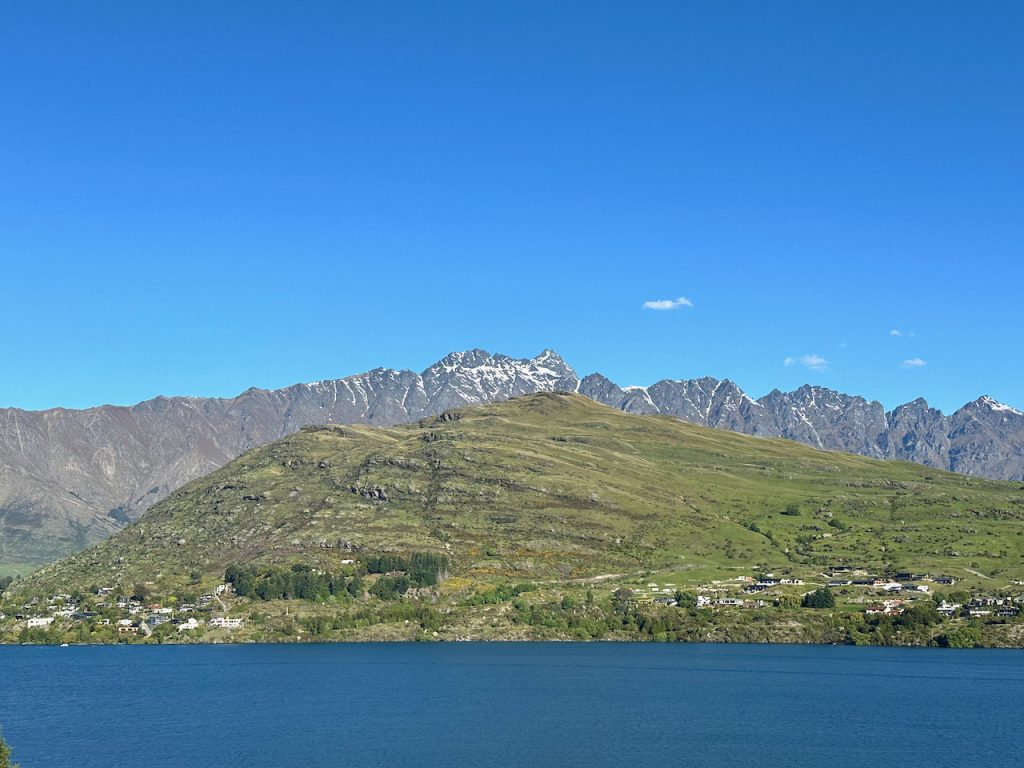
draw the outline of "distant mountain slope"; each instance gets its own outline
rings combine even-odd
[[[648,387],[619,388],[598,373],[583,378],[578,391],[595,400],[631,413],[670,415],[692,423],[759,436],[782,437],[823,449],[838,450],[878,458],[899,459],[971,475],[1007,480],[1024,480],[1024,413],[984,396],[974,401],[947,417],[920,398],[886,413],[881,403],[819,387],[806,385],[788,394],[776,390],[754,401],[731,381],[708,378],[678,381],[664,380]]]
[[[158,590],[186,589],[190,579],[217,580],[229,563],[307,564],[333,571],[354,552],[427,551],[448,553],[454,574],[476,580],[498,577],[560,580],[649,569],[712,568],[724,573],[737,565],[819,572],[826,563],[853,564],[875,571],[890,568],[962,575],[972,570],[1020,577],[1024,540],[1016,535],[1024,518],[1024,495],[1016,484],[967,477],[911,464],[816,450],[785,439],[761,439],[692,425],[672,418],[626,414],[577,395],[540,393],[505,402],[456,410],[412,424],[389,427],[313,427],[249,452],[223,468],[180,489],[109,540],[36,573],[26,586],[54,591],[155,582]]]
[[[248,449],[296,432],[303,426],[336,423],[388,425],[410,422],[454,407],[498,401],[533,392],[574,391],[629,413],[669,415],[696,424],[761,436],[790,438],[813,446],[884,458],[897,458],[974,475],[1024,480],[1024,414],[984,397],[946,417],[919,399],[886,414],[881,404],[808,385],[790,393],[774,392],[755,401],[732,382],[705,378],[688,381],[663,380],[648,387],[621,388],[598,373],[581,379],[559,355],[548,350],[532,359],[517,359],[476,350],[449,355],[421,373],[380,369],[338,380],[296,385],[275,391],[251,389],[234,398],[158,398],[130,407],[105,406],[83,410],[56,409],[36,412],[0,408],[0,563],[42,563],[105,538],[178,487],[221,466]]]
[[[573,370],[559,357],[549,351],[527,361],[475,350],[452,354],[420,373],[379,369],[338,380],[295,385],[278,391],[251,389],[232,399],[159,397],[131,407],[105,406],[83,410],[56,409],[38,412],[0,409],[0,563],[42,563],[105,538],[176,488],[223,465],[246,450],[293,433],[305,425],[333,423],[390,424],[408,422],[456,406],[500,400],[531,392],[574,389],[578,380]]]

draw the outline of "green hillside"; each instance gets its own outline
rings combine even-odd
[[[157,595],[221,581],[228,565],[301,565],[339,574],[372,554],[430,552],[448,556],[450,578],[437,593],[465,592],[504,582],[528,582],[540,588],[590,584],[606,589],[653,580],[690,589],[747,573],[781,572],[818,584],[826,566],[845,565],[878,574],[902,571],[953,576],[960,583],[982,588],[1024,577],[1024,490],[1020,485],[976,479],[911,464],[819,451],[789,441],[757,438],[693,426],[670,418],[633,416],[575,395],[538,394],[393,428],[315,427],[249,452],[222,469],[183,488],[106,542],[36,572],[17,586],[20,593],[147,585]]]

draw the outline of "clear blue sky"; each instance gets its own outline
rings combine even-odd
[[[421,369],[448,352],[477,346],[523,357],[554,347],[583,374],[598,369],[623,385],[708,375],[731,378],[755,396],[812,382],[896,404],[920,395],[948,411],[983,393],[1024,407],[1021,298],[1024,285],[1024,5],[1005,3],[603,3],[7,3],[0,11],[0,264],[2,268],[0,405],[34,408],[135,402],[158,394],[233,395],[250,386],[274,387],[388,366]],[[646,310],[644,302],[682,298],[693,306]]]

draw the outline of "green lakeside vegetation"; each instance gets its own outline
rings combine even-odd
[[[11,764],[11,749],[4,739],[1,730],[0,732],[0,768],[19,768],[16,764]]]
[[[957,646],[1024,646],[1020,608],[1024,585],[1024,488],[918,466],[810,449],[800,444],[696,427],[670,418],[627,415],[578,396],[543,394],[449,413],[411,425],[388,428],[316,427],[256,450],[172,495],[108,541],[9,584],[0,605],[0,637],[7,642],[215,642],[345,640],[571,639],[889,644]]]

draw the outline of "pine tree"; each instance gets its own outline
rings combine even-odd
[[[833,608],[835,605],[835,599],[831,590],[825,586],[803,596],[802,606],[806,608]]]

